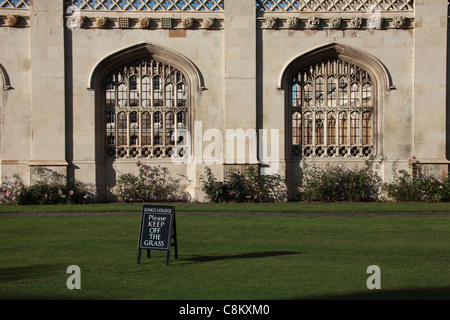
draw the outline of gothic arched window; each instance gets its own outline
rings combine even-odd
[[[107,155],[117,159],[128,158],[169,158],[180,140],[176,141],[177,130],[186,129],[189,109],[187,94],[188,86],[185,75],[179,70],[163,62],[148,57],[122,66],[108,75],[104,87],[104,104],[105,126]]]
[[[298,69],[290,80],[290,114],[293,155],[306,158],[313,157],[366,157],[374,154],[374,123],[375,99],[374,95],[375,89],[374,81],[368,72],[356,64],[334,56],[319,61]]]

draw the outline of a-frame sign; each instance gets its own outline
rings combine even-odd
[[[174,246],[176,259],[178,258],[176,233],[175,212],[175,207],[170,206],[143,205],[139,235],[137,264],[140,264],[141,254],[141,250],[147,250],[147,255],[150,259],[150,250],[167,250],[166,262],[166,266],[169,266],[170,251],[172,246]]]

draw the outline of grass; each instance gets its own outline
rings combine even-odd
[[[388,216],[318,217],[254,215],[218,215],[181,214],[177,216],[177,228],[179,257],[176,261],[172,253],[169,267],[165,267],[165,252],[153,251],[149,260],[144,253],[140,265],[136,263],[140,214],[129,215],[20,216],[0,218],[0,299],[150,299],[154,300],[283,299],[448,299],[450,295],[450,216]],[[67,275],[66,270],[69,265],[78,265],[81,269],[81,290],[68,290],[66,286]],[[370,290],[366,288],[367,268],[370,264],[381,267],[381,290]]]
[[[227,203],[223,204],[201,203],[175,203],[177,212],[283,212],[306,213],[343,213],[356,212],[366,213],[389,212],[450,212],[450,203],[428,203],[420,202],[416,203],[406,202],[402,203],[386,202],[380,202],[366,203],[362,202],[320,203],[287,202],[285,203]],[[140,212],[142,208],[142,204],[138,203],[133,204],[117,203],[107,203],[105,204],[63,205],[34,205],[22,206],[0,205],[0,214],[5,213],[35,213],[58,212]]]

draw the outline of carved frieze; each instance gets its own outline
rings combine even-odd
[[[207,17],[205,18],[204,18],[202,23],[202,27],[209,30],[214,28],[215,22],[215,18],[211,17]]]
[[[287,20],[287,25],[289,29],[298,29],[300,23],[300,19],[297,17],[289,17]]]
[[[367,26],[369,29],[373,29],[380,30],[382,27],[383,22],[383,18],[382,18],[378,16],[373,16],[369,18],[368,18],[367,22]]]
[[[316,17],[309,17],[307,21],[307,28],[311,29],[312,30],[318,29],[320,23],[320,19]]]
[[[87,17],[86,16],[76,15],[71,20],[71,27],[74,28],[83,28],[86,23],[87,19]]]
[[[275,29],[277,28],[278,18],[273,17],[269,17],[265,19],[266,27],[269,29]]]
[[[358,17],[353,17],[350,21],[350,28],[355,29],[360,29],[362,25],[362,18]]]
[[[337,16],[331,17],[321,17],[311,16],[308,18],[291,16],[291,17],[271,15],[260,19],[260,27],[266,29],[273,29],[310,30],[329,29],[334,30],[357,29],[384,30],[382,29],[409,29],[414,28],[414,18],[406,17],[405,16],[385,17],[377,14],[366,18],[358,16],[347,15],[344,17]]]
[[[331,29],[338,29],[340,27],[342,19],[339,17],[334,17],[330,19],[328,23],[328,27]]]
[[[195,24],[195,19],[191,17],[187,17],[182,19],[182,25],[184,29],[193,29]]]
[[[394,28],[399,29],[403,28],[406,22],[406,21],[405,17],[401,16],[395,16],[393,20],[393,24]]]
[[[101,29],[106,29],[108,27],[108,23],[109,19],[106,17],[97,17],[95,21],[95,24],[96,28]]]
[[[6,22],[7,26],[12,27],[17,27],[19,25],[21,17],[18,15],[8,14],[6,18]]]
[[[149,29],[151,24],[151,19],[147,17],[141,17],[140,19],[139,17],[138,23],[140,28],[143,29]]]

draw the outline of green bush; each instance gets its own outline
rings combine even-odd
[[[209,198],[210,202],[217,203],[224,202],[227,197],[227,185],[223,182],[216,179],[212,173],[211,169],[208,166],[205,170],[206,178],[203,179],[203,189]]]
[[[66,181],[66,177],[47,168],[39,167],[34,170],[36,177],[36,182],[27,187],[20,178],[16,174],[12,178],[4,178],[1,188],[0,199],[0,203],[5,204],[33,205],[36,204],[80,204],[85,202],[88,195],[88,190],[87,186],[75,180]]]
[[[437,178],[437,177],[420,174],[416,167],[417,161],[414,156],[409,158],[409,171],[397,169],[397,163],[394,163],[393,168],[393,174],[394,178],[392,182],[386,185],[387,194],[392,199],[396,201],[434,202],[446,202],[450,201],[450,177],[448,176],[443,179]]]
[[[14,174],[12,178],[6,177],[1,180],[3,180],[2,184],[0,188],[0,204],[17,204],[17,200],[20,195],[22,194],[23,188],[24,186],[22,181],[19,177],[19,176]]]
[[[226,178],[224,182],[217,180],[212,173],[211,169],[208,166],[205,170],[206,178],[203,178],[203,189],[211,202],[217,203],[224,202],[266,202],[270,201],[274,186],[272,182],[274,176],[262,175],[257,166],[248,166],[243,173],[236,171]]]
[[[364,168],[348,168],[341,164],[334,166],[327,164],[322,166],[316,165],[311,166],[305,163],[303,164],[302,175],[302,185],[300,189],[300,196],[301,200],[310,201],[379,201],[383,187],[382,180],[374,169],[372,162],[366,160],[366,164]]]
[[[185,200],[186,195],[179,190],[178,181],[171,180],[173,179],[168,176],[168,169],[158,166],[154,168],[139,161],[137,163],[139,170],[138,175],[127,173],[119,175],[117,181],[116,187],[111,191],[118,200],[124,202],[142,202],[165,201],[180,201]]]

